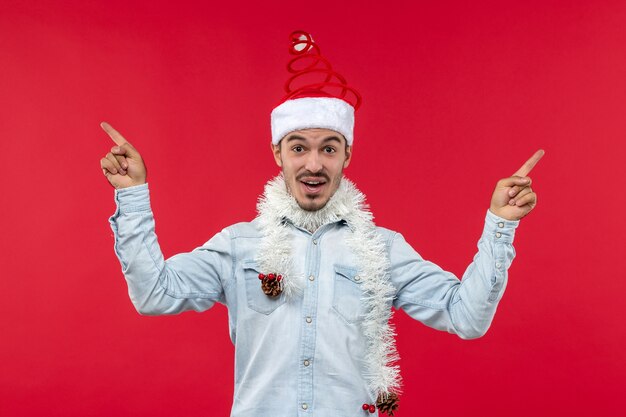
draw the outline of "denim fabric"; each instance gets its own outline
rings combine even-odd
[[[116,210],[109,220],[115,237],[115,251],[128,284],[130,298],[138,312],[145,315],[174,314],[189,310],[205,311],[218,302],[228,307],[230,336],[235,348],[235,381],[232,417],[267,416],[279,417],[310,416],[363,417],[362,403],[375,403],[375,394],[369,391],[363,376],[366,342],[358,326],[364,313],[362,308],[358,261],[344,243],[349,231],[344,221],[325,225],[313,233],[291,226],[296,272],[306,278],[302,295],[288,300],[282,295],[272,299],[262,292],[258,276],[260,272],[255,257],[261,237],[256,221],[228,226],[203,245],[188,253],[182,253],[165,260],[158,244],[150,203],[148,184],[115,191]],[[480,337],[488,330],[506,285],[508,269],[516,253],[512,245],[515,229],[520,222],[502,219],[487,211],[483,232],[478,243],[478,252],[460,280],[451,273],[424,259],[398,233],[378,227],[386,242],[391,264],[390,278],[397,291],[392,307],[405,310],[411,317],[433,328],[456,334],[464,339]]]

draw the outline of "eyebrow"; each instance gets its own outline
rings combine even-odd
[[[306,138],[296,134],[292,134],[294,135],[291,135],[286,138],[286,142],[290,142],[296,140],[306,140]],[[332,141],[336,141],[340,144],[342,143],[341,139],[336,136],[331,136],[324,138],[322,142],[325,143]]]

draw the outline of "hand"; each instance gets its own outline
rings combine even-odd
[[[122,135],[106,122],[102,122],[101,126],[116,144],[106,156],[100,160],[101,167],[104,174],[112,186],[116,189],[125,188],[146,183],[147,171],[144,163],[140,155],[137,151]]]
[[[491,199],[490,211],[494,214],[508,220],[519,220],[528,214],[537,205],[537,197],[535,192],[531,188],[532,180],[527,176],[533,168],[546,152],[539,150],[511,177],[502,179],[498,182]]]

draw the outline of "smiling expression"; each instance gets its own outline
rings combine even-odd
[[[275,161],[282,170],[288,190],[294,197],[301,208],[308,211],[315,211],[323,208],[338,188],[343,174],[343,169],[349,165],[352,154],[352,146],[347,146],[345,138],[340,134],[329,129],[314,128],[295,131],[288,134],[276,145],[272,145]]]

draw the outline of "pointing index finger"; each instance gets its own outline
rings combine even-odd
[[[121,146],[126,143],[128,143],[126,139],[116,130],[109,124],[106,122],[102,122],[100,125],[103,129],[111,138],[116,144],[116,145]]]
[[[519,176],[523,177],[527,176],[534,167],[543,156],[546,152],[544,150],[540,149],[528,160],[524,163],[520,169],[513,174],[513,176]]]

